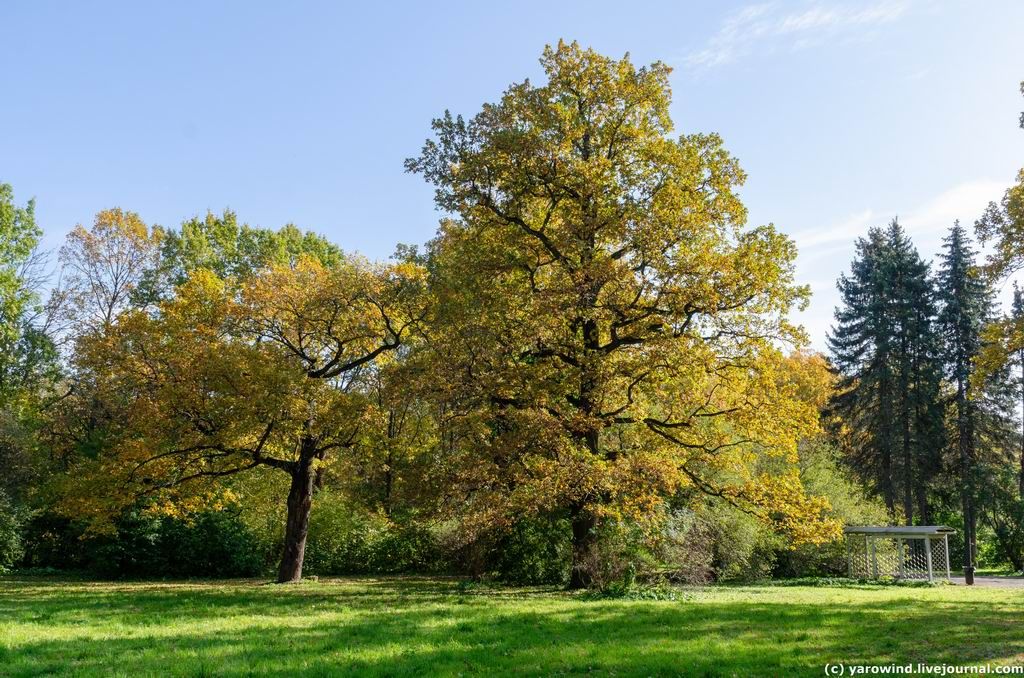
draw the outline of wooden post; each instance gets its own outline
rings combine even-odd
[[[897,536],[896,540],[897,546],[898,568],[898,574],[900,579],[904,579],[904,550],[903,539]]]
[[[946,576],[947,580],[951,579],[950,560],[948,540],[948,534],[945,534],[944,537],[945,554]]]
[[[853,579],[853,572],[852,553],[849,535],[844,539],[845,543],[847,560],[848,568],[848,578]]]
[[[926,558],[928,573],[928,581],[931,582],[933,581],[933,570],[931,546],[931,540],[929,537],[925,537],[925,548]]]
[[[870,541],[871,547],[871,557],[873,578],[877,579],[879,575],[878,568],[877,555],[876,540],[872,538]]]

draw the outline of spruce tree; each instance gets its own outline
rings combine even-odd
[[[892,419],[887,411],[887,404],[891,402],[895,382],[890,355],[891,317],[887,309],[889,293],[885,270],[887,243],[882,229],[872,228],[866,238],[858,239],[850,273],[841,275],[837,284],[844,305],[836,310],[837,323],[828,339],[834,363],[841,375],[832,408],[848,441],[847,450],[852,468],[885,502],[890,515],[895,512],[896,488],[893,479],[893,447],[895,436]]]
[[[844,431],[851,465],[883,498],[893,516],[899,504],[905,521],[912,525],[915,514],[926,523],[930,517],[930,483],[940,470],[942,418],[939,390],[941,376],[936,368],[939,346],[934,326],[935,302],[928,268],[896,220],[886,229],[871,229],[867,238],[859,240],[850,275],[840,277],[839,286],[844,306],[836,311],[837,324],[829,338],[835,364],[841,373],[840,394],[833,402],[833,409]]]
[[[929,497],[931,482],[940,470],[940,455],[942,436],[942,418],[940,396],[941,373],[937,368],[940,343],[935,330],[935,296],[928,264],[924,262],[900,225],[894,219],[887,231],[887,272],[890,290],[893,338],[898,403],[894,411],[898,421],[899,460],[898,473],[901,483],[903,511],[907,524],[913,524],[916,509],[920,524],[929,523],[931,512]]]
[[[1024,415],[1024,344],[1020,344],[1011,354],[1008,369],[1014,370],[1015,374],[1010,380],[1013,387],[1023,415]],[[1024,326],[1024,292],[1014,281],[1014,290],[1010,316],[1011,322],[1016,326]],[[1022,416],[1019,445],[1019,463],[1018,482],[1020,498],[1024,501],[1024,416]]]
[[[944,241],[946,250],[939,256],[938,291],[941,307],[938,322],[943,344],[942,359],[944,371],[952,392],[949,399],[949,442],[957,474],[963,514],[965,543],[964,568],[969,581],[973,580],[973,567],[977,557],[977,527],[980,498],[993,469],[1005,464],[999,451],[1008,449],[1014,436],[1010,426],[1011,390],[1007,370],[991,375],[983,384],[972,378],[976,359],[982,347],[982,330],[994,317],[993,293],[986,279],[979,274],[976,257],[965,229],[957,221]]]

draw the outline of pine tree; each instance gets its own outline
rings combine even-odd
[[[889,255],[887,259],[894,337],[897,380],[900,463],[899,475],[902,482],[903,515],[910,525],[916,509],[921,522],[928,523],[931,513],[928,498],[928,485],[939,469],[936,443],[941,439],[942,421],[939,403],[940,374],[935,368],[939,344],[934,332],[935,303],[928,265],[923,261],[898,222],[894,220],[887,231]]]
[[[1009,369],[1016,370],[1016,377],[1012,379],[1012,385],[1015,389],[1015,394],[1019,401],[1022,413],[1024,413],[1024,343],[1014,351],[1010,357]],[[1024,292],[1014,281],[1014,291],[1010,317],[1011,322],[1017,326],[1024,325]],[[1022,416],[1020,433],[1019,466],[1018,481],[1020,498],[1024,501],[1024,416]]]
[[[971,273],[974,252],[969,249],[963,229],[957,221],[945,241],[946,252],[940,256],[942,264],[939,274],[939,284],[943,305],[939,320],[944,346],[944,368],[955,392],[950,403],[956,413],[952,442],[956,449],[959,471],[965,542],[964,565],[965,575],[972,580],[976,551],[975,489],[973,485],[973,468],[976,455],[975,442],[976,408],[970,397],[970,385],[971,361],[980,348],[980,332],[983,319],[988,313],[989,300],[980,280]]]
[[[993,293],[986,279],[979,274],[976,258],[965,229],[957,221],[945,240],[945,252],[939,256],[938,291],[941,307],[938,323],[943,344],[942,361],[946,377],[953,392],[950,398],[950,445],[956,465],[964,522],[965,549],[964,558],[965,573],[974,565],[977,555],[976,535],[980,498],[990,470],[1002,464],[998,449],[1005,449],[1013,435],[1009,425],[1010,389],[1007,369],[992,375],[983,384],[972,378],[976,359],[983,346],[982,330],[994,317]]]
[[[896,220],[886,229],[871,229],[867,239],[858,240],[858,252],[849,276],[842,276],[838,284],[845,305],[836,311],[837,325],[829,339],[835,363],[843,376],[833,409],[846,434],[851,465],[883,497],[892,515],[899,504],[906,522],[912,525],[915,514],[925,523],[930,517],[930,483],[940,470],[938,451],[941,447],[942,418],[939,388],[941,375],[935,368],[939,346],[934,327],[935,305],[929,270]]]
[[[835,364],[842,375],[833,407],[849,437],[850,463],[859,476],[883,498],[890,514],[895,512],[896,490],[893,480],[893,445],[895,433],[885,405],[891,401],[895,381],[890,358],[891,318],[886,308],[888,295],[887,277],[884,272],[887,244],[882,229],[872,228],[866,238],[859,239],[856,244],[857,253],[849,275],[841,275],[837,284],[845,306],[836,310],[837,325],[828,339]]]

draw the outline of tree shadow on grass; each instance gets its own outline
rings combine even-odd
[[[997,607],[981,602],[905,598],[821,604],[787,602],[783,594],[772,599],[687,602],[582,601],[565,595],[532,594],[521,597],[466,596],[445,584],[410,588],[402,582],[365,580],[320,586],[279,588],[187,586],[169,590],[143,585],[113,592],[71,585],[62,595],[52,587],[0,588],[0,617],[9,629],[22,625],[39,626],[30,639],[0,643],[0,675],[80,674],[85,675],[337,675],[347,673],[382,676],[510,673],[544,675],[589,672],[616,675],[822,675],[824,663],[962,663],[1007,660],[1024,654],[1024,634],[1017,628],[1024,603]]]

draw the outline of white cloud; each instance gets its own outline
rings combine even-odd
[[[931,75],[931,68],[922,68],[906,74],[906,78],[908,81],[912,81],[924,79]]]
[[[870,208],[848,217],[837,223],[827,227],[802,231],[792,236],[797,243],[801,251],[808,248],[814,248],[839,242],[852,241],[857,237],[864,234],[870,226],[874,225],[879,220],[874,211]]]
[[[909,234],[924,237],[919,246],[923,256],[929,256],[932,237],[941,238],[957,219],[968,227],[981,215],[988,202],[999,198],[1007,187],[1007,181],[989,180],[976,180],[959,184],[946,190],[905,213],[898,210],[888,211],[867,208],[824,227],[804,230],[792,235],[803,257],[808,254],[812,258],[847,248],[852,256],[854,241],[867,233],[868,229],[873,226],[885,227],[896,216]]]
[[[692,69],[705,69],[729,63],[756,52],[770,52],[782,45],[796,51],[818,44],[825,39],[850,38],[852,34],[897,20],[906,13],[910,0],[882,0],[866,6],[827,3],[816,1],[798,11],[782,11],[775,2],[750,5],[727,17],[718,32],[710,38],[702,49],[692,52],[685,57],[685,64]]]
[[[941,193],[920,206],[905,217],[901,217],[900,221],[909,233],[924,235],[938,233],[944,234],[956,219],[968,227],[981,215],[988,202],[999,199],[1007,187],[1007,181],[987,180],[977,180],[960,184]]]

